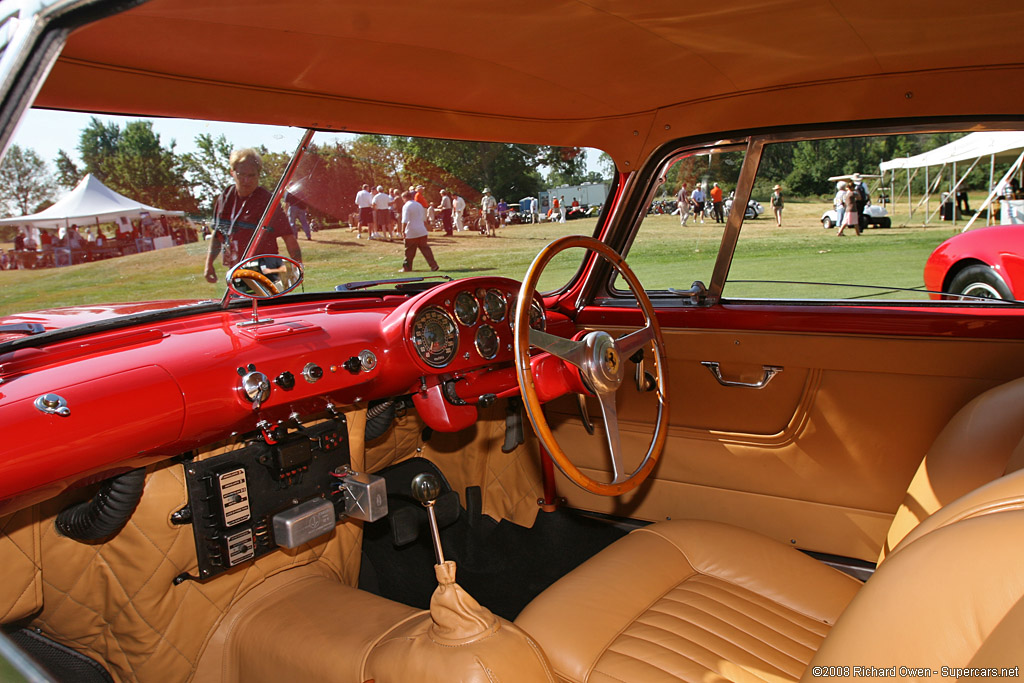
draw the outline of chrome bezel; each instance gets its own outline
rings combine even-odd
[[[485,318],[491,322],[499,323],[505,320],[508,316],[508,299],[502,291],[496,288],[490,288],[485,291],[485,295],[482,304],[483,314]],[[487,305],[487,297],[494,295],[501,301],[502,309],[500,316],[495,317],[491,315]]]
[[[443,368],[450,364],[456,357],[459,345],[459,331],[455,318],[446,310],[439,306],[429,306],[418,312],[412,321],[409,339],[418,357],[429,366],[435,368]],[[428,360],[418,343],[416,329],[424,318],[433,313],[437,313],[448,322],[451,328],[452,344],[451,352],[447,356],[445,360],[439,362]]]
[[[473,292],[465,290],[458,293],[454,299],[453,310],[456,320],[464,326],[469,327],[476,324],[480,320],[482,306],[480,302]],[[472,319],[468,321],[464,320],[459,313],[459,300],[464,297],[468,297],[474,304],[475,308]]]
[[[485,360],[490,360],[496,357],[501,347],[501,341],[497,331],[493,326],[485,323],[478,328],[474,339],[474,346],[478,354]],[[480,335],[485,329],[490,330],[494,336],[494,351],[488,355],[481,347],[481,342]]]

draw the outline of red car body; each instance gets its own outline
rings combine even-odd
[[[972,267],[987,268],[1004,283],[1014,299],[1024,298],[1024,225],[1001,225],[981,228],[955,235],[942,243],[929,257],[924,268],[924,283],[934,299],[942,298],[941,292],[956,294],[962,293],[952,289],[958,275]]]

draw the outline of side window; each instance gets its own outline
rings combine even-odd
[[[967,302],[965,296],[1006,299],[1024,296],[1024,273],[1020,255],[1024,253],[1024,228],[1001,224],[1016,223],[1019,187],[1020,157],[1023,146],[1019,133],[944,133],[803,140],[765,145],[751,197],[764,207],[764,214],[744,223],[723,293],[726,299],[899,300],[953,299]]]
[[[742,149],[691,150],[670,159],[665,166],[628,255],[629,263],[645,287],[652,290],[687,289],[697,280],[709,284],[722,239],[727,215],[733,210],[732,197],[745,154]],[[621,290],[625,285],[617,280],[614,285]]]

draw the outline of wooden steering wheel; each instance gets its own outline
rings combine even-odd
[[[619,495],[634,489],[649,476],[662,452],[667,438],[668,402],[666,359],[663,337],[650,301],[635,275],[619,254],[597,239],[581,236],[566,236],[551,242],[536,257],[527,271],[517,301],[514,323],[516,374],[527,414],[537,435],[559,469],[571,480],[586,491],[602,495]],[[577,341],[534,330],[529,324],[529,312],[541,273],[556,254],[573,247],[581,247],[594,251],[610,262],[628,284],[639,305],[645,319],[645,326],[617,339],[605,331],[591,331]],[[559,446],[544,416],[534,383],[529,350],[532,345],[572,365],[599,400],[608,442],[613,477],[610,482],[601,482],[583,473]],[[656,372],[656,394],[658,401],[658,417],[648,450],[639,465],[631,472],[626,472],[617,418],[615,396],[625,377],[626,359],[653,343]]]
[[[270,279],[263,274],[257,271],[248,269],[237,269],[232,275],[233,279],[245,279],[252,280],[258,283],[268,290],[271,295],[278,295],[278,288]]]

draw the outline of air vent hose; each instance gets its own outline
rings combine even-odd
[[[145,468],[139,468],[105,481],[92,499],[75,504],[61,511],[57,516],[55,524],[57,530],[60,534],[78,541],[93,541],[105,538],[118,532],[130,519],[142,496],[145,483]]]
[[[379,437],[387,432],[395,418],[397,406],[395,399],[388,399],[378,403],[371,404],[366,413],[365,441],[371,441]]]

